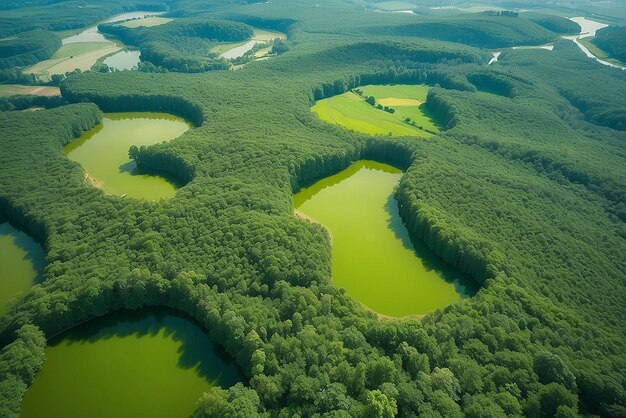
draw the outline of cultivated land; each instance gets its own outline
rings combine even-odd
[[[13,84],[0,84],[0,96],[23,95],[50,96],[60,96],[60,91],[58,87],[44,86],[29,86]]]
[[[52,75],[57,74],[63,74],[79,69],[82,71],[87,71],[100,59],[121,50],[121,47],[112,42],[80,42],[63,45],[49,60],[41,61],[34,65],[25,69],[24,72],[28,74],[34,74],[43,81],[49,80]]]
[[[321,120],[342,126],[346,129],[373,135],[382,135],[407,136],[430,137],[439,130],[432,118],[425,111],[423,104],[425,102],[428,91],[431,87],[423,86],[396,85],[394,86],[364,86],[360,88],[365,96],[374,96],[377,102],[384,106],[391,106],[397,111],[392,114],[376,108],[367,103],[364,98],[352,92],[347,92],[341,95],[318,101],[312,108]],[[417,126],[411,125],[404,120],[409,117]]]

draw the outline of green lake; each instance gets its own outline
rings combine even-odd
[[[14,228],[8,223],[0,223],[0,316],[7,312],[14,298],[27,292],[31,286],[40,280],[43,272],[45,259],[43,248],[28,235]]]
[[[233,359],[208,337],[207,333],[194,322],[179,314],[165,309],[146,309],[137,311],[122,311],[84,323],[51,340],[46,348],[44,365],[23,399],[21,418],[111,418],[134,418],[138,417],[163,418],[190,417],[202,393],[217,385],[226,388],[244,379],[241,371]]]
[[[400,180],[403,172],[391,166],[371,161],[358,161],[339,173],[321,180],[296,194],[294,198],[294,206],[298,213],[322,224],[328,229],[332,239],[332,271],[334,285],[346,289],[348,294],[374,311],[385,316],[398,317],[413,315],[422,315],[472,295],[477,291],[477,285],[472,280],[453,269],[435,255],[418,240],[412,240],[399,215],[397,202],[393,196],[393,190]]]
[[[136,173],[136,163],[129,158],[128,151],[131,146],[151,145],[173,139],[183,134],[191,127],[185,120],[172,115],[160,113],[109,113],[104,115],[101,123],[64,148],[65,154],[71,159],[81,164],[87,174],[87,180],[95,186],[103,189],[105,193],[115,195],[126,195],[133,198],[152,200],[174,197],[177,187],[171,180],[155,175]]]

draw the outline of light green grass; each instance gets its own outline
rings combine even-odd
[[[377,109],[365,102],[363,98],[352,92],[348,92],[341,95],[319,101],[311,108],[321,120],[341,126],[349,130],[374,135],[411,136],[416,136],[425,138],[432,137],[434,132],[440,132],[434,120],[427,114],[423,104],[419,106],[393,106],[397,111],[393,114]],[[372,86],[359,87],[366,95],[373,96],[379,99],[389,98],[425,100],[430,87],[417,85]],[[417,126],[412,126],[403,121],[408,117],[415,121]]]
[[[149,17],[147,18],[139,19],[135,19],[131,20],[121,23],[121,27],[122,26],[130,28],[145,27],[150,27],[159,26],[172,21],[173,19],[169,18],[157,17]]]
[[[58,87],[42,86],[32,86],[12,84],[0,84],[0,96],[23,95],[30,95],[53,96],[60,96],[60,91]]]
[[[63,74],[78,68],[82,71],[88,71],[99,59],[112,54],[122,49],[116,43],[112,42],[78,42],[64,45],[55,53],[53,57],[47,60],[41,61],[24,70],[25,73],[32,73],[42,80],[49,80],[52,74]]]

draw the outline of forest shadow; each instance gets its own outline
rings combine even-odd
[[[413,236],[406,227],[399,213],[398,203],[392,193],[385,204],[385,210],[388,215],[388,225],[398,240],[400,240],[405,248],[412,251],[422,262],[426,270],[435,271],[443,280],[454,285],[456,292],[463,297],[470,297],[475,295],[479,291],[480,287],[476,281],[468,275],[451,266],[447,263],[430,249],[426,245],[420,237]]]
[[[14,245],[25,252],[23,259],[31,264],[36,272],[36,276],[33,280],[33,284],[37,284],[42,282],[45,265],[45,252],[42,246],[32,237],[28,234],[16,228],[8,222],[0,223],[0,235],[9,235],[13,236]]]
[[[199,323],[183,314],[175,310],[167,308],[144,308],[137,310],[122,310],[82,323],[52,339],[49,344],[54,346],[65,340],[72,344],[94,343],[111,338],[139,338],[149,336],[154,337],[162,333],[164,337],[170,338],[181,345],[178,350],[179,357],[177,367],[184,369],[194,369],[198,376],[226,388],[244,380],[243,372],[233,358],[222,347],[212,340]]]

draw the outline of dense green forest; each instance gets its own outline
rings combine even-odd
[[[14,38],[16,39],[0,40],[0,69],[9,69],[15,67],[24,67],[49,58],[61,47],[61,38],[54,32],[42,30],[33,30],[21,33]]]
[[[175,69],[186,57],[209,65],[211,57],[192,51],[213,41],[248,39],[251,25],[289,30],[287,52],[236,71],[146,73],[138,71],[73,74],[61,83],[62,98],[38,112],[12,111],[23,107],[15,97],[0,104],[0,160],[0,221],[8,221],[41,242],[46,251],[45,277],[0,320],[0,416],[19,416],[20,400],[41,367],[45,340],[79,323],[117,310],[156,306],[171,307],[194,318],[239,363],[247,384],[213,389],[198,400],[197,417],[273,416],[454,417],[568,417],[585,416],[622,417],[626,415],[626,286],[626,72],[597,64],[567,40],[556,41],[554,50],[505,50],[495,64],[487,65],[491,54],[479,48],[546,43],[577,29],[566,20],[538,15],[464,14],[446,18],[370,12],[354,2],[323,0],[311,3],[283,0],[261,3],[180,0],[168,2],[174,22],[152,28],[126,30],[111,24],[101,29],[143,49],[156,42],[154,64]],[[360,158],[376,160],[407,170],[395,193],[406,228],[445,261],[468,274],[482,286],[477,295],[418,319],[381,320],[331,283],[331,239],[322,226],[293,216],[293,193],[318,179],[338,172]],[[64,156],[61,148],[100,122],[103,111],[164,111],[184,117],[195,126],[172,142],[128,149],[140,168],[167,174],[185,184],[173,199],[157,203],[112,197],[85,183],[82,167]],[[432,139],[372,137],[321,122],[309,109],[314,102],[366,84],[431,84],[426,106],[446,128]],[[32,10],[48,10],[40,2],[32,1]],[[93,23],[91,11],[78,19]]]
[[[603,50],[607,52],[610,56],[622,61],[626,61],[626,27],[609,26],[598,31],[592,41],[596,45]]]

